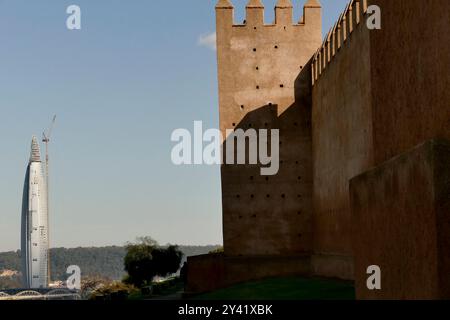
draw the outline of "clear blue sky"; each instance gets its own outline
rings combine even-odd
[[[170,161],[172,131],[177,128],[192,128],[194,120],[202,120],[207,128],[218,128],[218,108],[215,51],[199,44],[199,38],[215,31],[214,0],[135,0],[131,1],[117,0],[0,0],[0,214],[0,251],[15,250],[20,247],[20,216],[23,182],[32,134],[40,136],[54,113],[58,115],[51,148],[52,166],[51,246],[62,247],[121,245],[139,236],[150,235],[161,243],[194,244],[218,244],[222,243],[220,172],[218,166],[176,167]],[[348,0],[321,0],[324,10],[324,31],[329,29],[345,6]],[[66,8],[73,3],[82,8],[82,31],[70,31],[65,28]],[[245,0],[234,0],[237,22],[244,19]],[[275,0],[266,0],[266,21],[272,21]],[[294,1],[298,18],[304,1]]]

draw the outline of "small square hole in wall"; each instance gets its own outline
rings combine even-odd
[[[278,45],[275,45],[274,48],[277,49],[278,49]]]
[[[255,48],[253,48],[253,52],[256,52],[258,50]]]
[[[282,84],[280,84],[280,88],[284,88],[284,85]]]
[[[256,85],[256,89],[259,90],[260,88],[259,84],[257,87]]]

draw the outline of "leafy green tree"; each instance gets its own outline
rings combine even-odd
[[[217,254],[224,253],[224,247],[222,246],[223,247],[219,247],[214,250],[210,251],[209,254]]]
[[[181,262],[183,257],[183,253],[179,250],[178,246],[170,246],[166,248],[156,248],[152,253],[155,264],[156,276],[167,277],[168,275],[175,274],[180,268]]]
[[[177,246],[160,247],[157,242],[149,237],[144,238],[138,238],[137,243],[129,243],[126,247],[126,254],[124,261],[125,270],[128,272],[128,276],[125,280],[126,283],[132,284],[138,287],[142,287],[151,283],[156,276],[165,277],[175,273],[179,270],[183,256],[183,254]]]

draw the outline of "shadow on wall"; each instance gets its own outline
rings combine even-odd
[[[226,256],[241,256],[276,255],[291,256],[309,254],[312,250],[312,143],[311,120],[311,66],[309,62],[299,74],[294,83],[295,101],[282,111],[276,103],[269,103],[248,112],[239,123],[230,124],[234,130],[263,129],[269,130],[269,156],[271,152],[270,139],[270,129],[279,129],[279,172],[273,176],[262,176],[260,169],[267,166],[249,164],[249,140],[246,141],[246,165],[235,165],[223,164],[222,169],[224,247]],[[228,137],[222,146],[226,156],[226,146],[234,137]]]

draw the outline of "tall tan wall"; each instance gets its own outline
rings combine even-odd
[[[394,157],[429,139],[450,137],[450,79],[447,72],[450,68],[450,33],[445,31],[450,29],[450,20],[448,16],[450,1],[438,0],[425,3],[420,0],[374,0],[362,1],[354,0],[350,9],[342,16],[333,32],[329,34],[323,45],[316,53],[313,65],[313,160],[314,250],[316,255],[312,261],[316,274],[347,277],[352,270],[342,265],[346,262],[352,265],[351,219],[349,201],[349,180],[355,176]],[[381,9],[381,30],[371,30],[367,29],[365,9],[374,4]]]
[[[449,75],[450,65],[450,1],[446,0],[425,1],[421,0],[370,0],[382,9],[382,29],[371,33],[371,58],[374,129],[375,161],[380,163],[408,150],[424,141],[437,137],[450,139],[450,79]]]
[[[353,0],[322,44],[321,37],[321,8],[316,0],[307,1],[301,23],[292,22],[292,3],[287,0],[278,0],[275,24],[264,24],[264,8],[260,0],[249,0],[246,21],[238,26],[233,19],[233,6],[229,0],[220,0],[216,8],[220,115],[221,130],[244,128],[280,129],[280,170],[277,176],[261,177],[259,166],[223,165],[222,170],[223,219],[225,255],[218,258],[205,257],[190,261],[199,267],[189,271],[193,289],[206,270],[216,270],[215,287],[268,275],[301,273],[355,279],[360,297],[373,298],[372,293],[365,292],[364,267],[374,256],[387,266],[389,290],[378,297],[417,297],[424,291],[429,297],[448,296],[446,272],[450,263],[441,248],[447,248],[448,179],[440,177],[440,172],[448,172],[448,152],[426,149],[426,145],[384,164],[388,160],[411,149],[427,140],[438,138],[450,139],[450,45],[450,2],[446,0]],[[368,30],[366,9],[374,4],[381,8],[382,30]],[[406,222],[414,224],[413,228],[398,237],[391,227]],[[416,252],[414,242],[425,227],[428,236],[418,242],[420,252]],[[410,265],[415,269],[405,275],[395,274],[399,267]],[[394,255],[384,255],[383,249],[395,242]],[[410,207],[421,193],[423,197],[409,215]],[[412,182],[425,178],[425,184],[417,186]],[[379,242],[375,250],[371,250],[371,242]],[[417,274],[420,278],[417,286],[412,283]],[[432,260],[421,259],[428,254],[434,255]],[[352,201],[350,197],[350,182],[354,177],[352,188]],[[427,260],[439,267],[427,266]],[[411,255],[401,259],[404,252]]]
[[[334,33],[329,34],[328,42],[321,54],[322,68],[313,88],[313,109],[312,113],[313,145],[313,159],[314,253],[313,266],[315,273],[320,275],[347,278],[353,278],[353,271],[350,202],[349,201],[349,179],[365,171],[373,164],[371,98],[370,47],[369,30],[361,24],[357,25],[354,17],[354,28],[345,39],[338,34],[343,30],[336,28]]]
[[[276,24],[264,24],[264,9],[260,0],[250,0],[247,6],[246,24],[237,25],[233,20],[233,6],[229,0],[220,0],[216,8],[220,117],[220,126],[224,136],[227,129],[280,129],[280,170],[276,176],[261,176],[259,166],[245,165],[223,165],[222,170],[223,220],[225,254],[230,256],[279,255],[291,256],[311,251],[312,234],[311,221],[312,213],[311,196],[312,184],[311,165],[311,72],[307,64],[321,42],[321,9],[316,0],[309,0],[304,9],[304,15],[301,23],[293,21],[293,9],[290,1],[279,1],[276,9]]]

